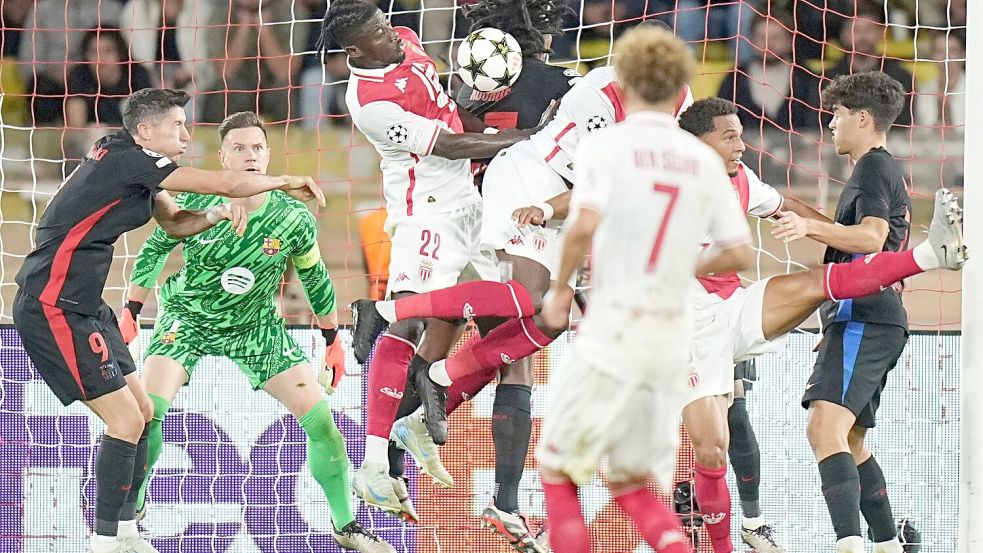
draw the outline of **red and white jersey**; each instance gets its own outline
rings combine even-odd
[[[781,209],[784,199],[776,189],[762,182],[756,174],[742,162],[739,165],[737,174],[731,180],[733,191],[737,198],[743,211],[748,214],[762,218],[768,218],[775,214]],[[697,279],[707,293],[714,294],[724,299],[729,298],[737,288],[741,287],[740,277],[735,273],[726,273]],[[704,240],[705,246],[709,246],[713,240],[713,236],[709,235]]]
[[[583,207],[599,212],[601,218],[593,240],[591,305],[580,328],[581,337],[610,351],[626,346],[634,355],[638,348],[651,353],[652,348],[677,347],[691,335],[689,294],[702,237],[710,232],[723,245],[750,243],[750,233],[719,155],[691,134],[679,128],[672,115],[653,112],[640,112],[596,135],[584,137],[578,152],[576,178],[570,209],[575,218]]]
[[[562,98],[555,117],[542,130],[530,137],[531,143],[547,165],[569,182],[574,182],[574,160],[580,138],[586,134],[594,133],[614,123],[624,120],[625,112],[622,103],[622,91],[617,82],[614,67],[600,67],[590,71],[571,88]],[[674,112],[676,117],[694,102],[690,89],[687,85],[680,93]]]
[[[404,41],[404,62],[377,69],[362,69],[350,65],[351,77],[347,91],[346,102],[355,124],[374,146],[382,158],[383,189],[390,221],[400,217],[449,212],[480,201],[480,197],[473,183],[469,159],[451,160],[430,154],[441,130],[456,133],[463,133],[463,127],[456,105],[441,87],[434,63],[423,51],[420,40],[412,30],[397,26],[396,31]]]

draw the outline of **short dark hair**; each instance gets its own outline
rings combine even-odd
[[[318,51],[324,53],[330,45],[335,44],[342,48],[351,47],[363,31],[367,22],[379,12],[378,6],[363,0],[333,0],[326,12],[322,24],[321,35],[318,42]]]
[[[838,104],[852,111],[867,110],[874,119],[876,131],[883,132],[889,130],[903,109],[905,102],[905,92],[903,86],[894,78],[881,71],[871,71],[848,75],[842,75],[833,80],[823,91],[823,107],[830,111]]]
[[[470,23],[470,32],[487,27],[495,28],[512,35],[521,47],[523,56],[532,56],[543,53],[553,53],[545,45],[545,36],[550,35],[559,35],[563,33],[562,20],[565,15],[575,13],[563,0],[558,3],[553,0],[480,0],[477,2],[463,7],[463,13]]]
[[[680,114],[678,123],[681,128],[697,137],[713,132],[716,127],[714,119],[719,116],[738,115],[737,105],[728,100],[717,97],[709,97],[697,101]]]
[[[184,90],[148,88],[136,91],[122,101],[120,108],[123,126],[130,134],[135,134],[139,123],[158,118],[175,107],[183,108],[191,98]]]
[[[241,111],[227,116],[218,127],[220,142],[223,142],[228,133],[232,130],[255,127],[261,129],[265,138],[267,134],[264,122],[260,116],[252,111]]]

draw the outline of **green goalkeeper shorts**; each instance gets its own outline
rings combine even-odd
[[[204,328],[194,323],[191,317],[169,310],[161,313],[156,322],[151,342],[143,358],[156,355],[174,360],[185,368],[189,381],[201,357],[208,355],[226,357],[233,361],[248,378],[254,390],[261,389],[272,377],[295,366],[310,362],[304,352],[287,332],[282,320],[259,322],[255,325],[233,331]]]

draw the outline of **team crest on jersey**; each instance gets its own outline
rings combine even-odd
[[[596,132],[608,126],[609,122],[604,116],[598,115],[594,115],[588,119],[586,124],[588,133]]]
[[[168,331],[162,335],[160,340],[162,344],[171,344],[176,343],[177,333],[173,331]]]
[[[277,238],[266,237],[264,240],[262,249],[263,253],[269,256],[273,256],[279,252],[282,246],[281,240]]]
[[[533,242],[533,246],[537,252],[542,252],[546,247],[548,243],[547,237],[541,232],[537,232],[534,237]]]
[[[688,384],[691,389],[696,389],[699,384],[699,376],[698,372],[691,370],[688,376]]]
[[[419,272],[418,272],[420,280],[424,283],[428,282],[432,276],[432,262],[426,260],[422,261],[419,267]]]
[[[400,124],[392,124],[387,130],[387,136],[390,141],[396,144],[402,144],[406,142],[408,138],[408,131],[404,125]]]

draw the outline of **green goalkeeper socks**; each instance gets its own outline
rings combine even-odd
[[[149,425],[149,432],[147,440],[147,464],[146,475],[140,488],[137,498],[136,508],[137,512],[141,511],[144,507],[147,488],[153,467],[159,458],[161,453],[163,444],[162,423],[171,403],[163,398],[152,393],[147,393],[154,405],[154,412],[153,417]]]
[[[299,424],[308,436],[308,463],[313,476],[323,490],[327,499],[335,528],[342,528],[355,519],[350,502],[349,463],[345,441],[334,422],[331,409],[327,401],[322,400],[299,419]]]

